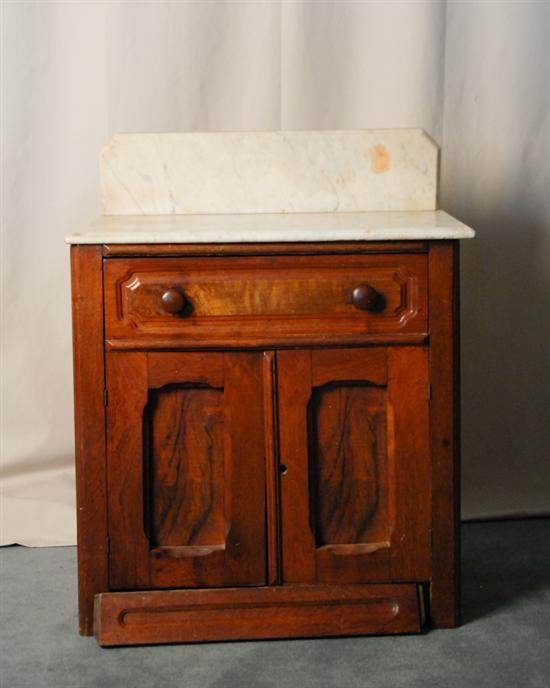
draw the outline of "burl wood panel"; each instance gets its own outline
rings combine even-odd
[[[329,544],[364,543],[381,543],[389,540],[388,487],[388,459],[386,443],[386,390],[371,386],[349,383],[324,386],[313,390],[312,403],[312,454],[311,479],[313,486],[313,500],[315,509],[316,543],[318,547]]]
[[[288,468],[281,477],[283,580],[287,583],[356,583],[387,580],[428,580],[430,575],[430,480],[427,352],[424,348],[388,347],[367,349],[278,352],[280,443],[280,459]]]
[[[71,252],[74,396],[76,485],[77,493],[78,582],[79,594],[79,627],[82,634],[91,635],[93,631],[93,607],[95,594],[108,590],[108,556],[106,491],[104,390],[105,378],[103,338],[103,282],[101,246],[73,246]]]
[[[149,438],[148,476],[150,493],[148,501],[151,505],[150,534],[151,543],[154,547],[203,546],[223,546],[225,542],[224,493],[224,419],[223,390],[217,389],[169,386],[151,392],[146,414]]]
[[[95,621],[96,637],[100,645],[107,646],[272,638],[350,636],[369,634],[419,633],[421,626],[416,584],[394,584],[389,585],[358,585],[266,587],[262,588],[213,590],[176,590],[157,592],[109,593],[96,596]]]
[[[426,333],[426,255],[419,253],[389,255],[267,256],[191,258],[114,258],[106,261],[105,276],[106,337],[111,348],[155,348],[170,346],[221,346],[234,347],[249,344],[265,346],[313,341],[363,342],[377,336],[422,338]],[[352,295],[354,288],[367,282],[380,295],[374,309],[368,312],[353,306]],[[178,290],[185,298],[186,304],[180,314],[166,313],[161,298],[168,290]]]
[[[107,376],[109,395],[107,418],[108,479],[109,483],[110,589],[247,585],[264,584],[266,579],[264,429],[262,397],[262,355],[258,353],[176,353],[112,352],[107,355]]]

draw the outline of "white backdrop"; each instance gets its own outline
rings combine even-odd
[[[422,127],[442,145],[442,205],[478,230],[478,239],[463,245],[463,516],[468,518],[550,511],[550,49],[550,2],[539,0],[459,2],[389,1],[288,1],[56,2],[22,0],[2,3],[2,472],[2,542],[49,545],[75,542],[69,264],[64,235],[85,225],[99,210],[98,150],[113,132],[243,129]]]

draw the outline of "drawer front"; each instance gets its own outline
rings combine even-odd
[[[427,275],[426,254],[389,254],[384,255],[263,256],[241,257],[106,259],[104,263],[106,336],[112,348],[220,346],[245,346],[310,343],[352,343],[425,334],[427,330]]]

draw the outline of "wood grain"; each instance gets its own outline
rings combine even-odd
[[[81,246],[71,248],[73,308],[80,632],[92,633],[92,604],[96,595],[95,631],[102,645],[416,631],[420,626],[416,584],[429,588],[431,623],[442,628],[459,624],[458,242],[440,242],[350,242],[315,244],[132,246]],[[363,313],[352,305],[353,286],[370,284],[383,294],[383,309]],[[189,301],[180,315],[165,312],[161,295],[175,288]]]
[[[348,381],[365,381],[372,385],[383,386],[387,384],[388,375],[387,352],[386,348],[356,348],[338,349],[326,348],[322,350],[311,350],[311,357],[312,362],[311,379],[312,387],[319,387],[342,380]]]
[[[264,421],[265,431],[266,487],[267,548],[267,568],[268,584],[273,585],[281,582],[280,540],[280,516],[279,473],[280,469],[278,449],[277,389],[276,368],[276,353],[272,351],[265,351],[263,356]]]
[[[192,258],[119,258],[106,261],[106,281],[105,298],[107,338],[113,347],[118,340],[133,342],[134,348],[149,347],[155,338],[171,342],[171,346],[209,344],[213,340],[224,345],[261,341],[265,346],[272,342],[296,342],[302,337],[337,337],[365,341],[375,335],[398,336],[425,333],[427,324],[426,273],[426,258],[424,254],[408,253],[400,255],[267,256]],[[379,294],[378,305],[371,311],[361,311],[353,305],[353,290],[367,281]],[[167,291],[176,290],[186,299],[186,306],[180,314],[167,313],[163,305],[163,297]]]
[[[313,586],[297,586],[215,590],[176,590],[160,592],[109,593],[96,596],[96,638],[101,646],[153,644],[164,643],[299,637],[354,636],[367,634],[416,633],[421,630],[416,584],[395,584],[391,585]]]
[[[413,333],[386,333],[382,334],[360,333],[353,334],[331,333],[320,331],[314,334],[304,334],[288,336],[280,333],[279,329],[268,322],[264,331],[256,336],[241,337],[233,335],[231,339],[213,331],[205,338],[194,340],[184,338],[180,336],[143,336],[137,344],[135,339],[118,339],[106,340],[105,345],[107,351],[159,350],[182,349],[189,351],[216,351],[221,349],[227,351],[239,351],[252,348],[263,350],[267,348],[292,349],[301,346],[322,348],[328,346],[340,347],[391,344],[399,345],[426,344],[429,338],[428,332]]]
[[[312,505],[316,511],[317,545],[380,542],[390,539],[387,497],[388,489],[388,469],[387,465],[385,392],[381,389],[365,385],[348,384],[344,385],[336,384],[315,389],[312,398],[312,432],[313,450],[312,481],[314,485]]]
[[[149,388],[156,389],[173,384],[179,384],[184,385],[192,382],[197,385],[202,385],[213,388],[223,388],[225,378],[224,353],[202,352],[195,352],[191,355],[183,355],[177,352],[164,352],[160,353],[150,352],[147,356],[147,383]]]
[[[231,255],[235,256],[246,255],[311,255],[334,254],[359,254],[427,252],[427,242],[418,241],[392,242],[369,241],[365,242],[359,241],[337,242],[312,242],[238,243],[224,244],[220,243],[202,244],[110,244],[102,246],[102,252],[105,257],[139,256],[143,257],[170,256],[224,256]]]
[[[429,418],[429,384],[428,351],[423,347],[390,347],[388,351],[388,401],[389,421],[392,427],[387,437],[391,445],[387,454],[394,459],[389,463],[394,465],[392,480],[394,487],[390,495],[394,499],[395,523],[392,541],[399,544],[392,550],[391,573],[392,580],[407,580],[428,581],[431,570],[430,528],[431,522],[430,506],[431,498],[430,429]]]
[[[433,626],[445,628],[457,626],[460,622],[460,484],[459,409],[459,297],[458,242],[431,242],[429,258],[430,320],[430,376],[432,388],[432,399],[430,411],[433,495],[432,502],[432,571],[430,591],[430,610]]]
[[[107,461],[109,528],[110,551],[109,558],[109,581],[110,589],[150,588],[151,578],[149,563],[150,544],[147,536],[144,510],[146,485],[144,478],[143,418],[148,399],[147,376],[147,354],[142,352],[114,352],[106,354],[107,387],[108,391],[107,424]]]
[[[430,575],[429,528],[430,483],[427,354],[423,348],[389,347],[385,349],[359,349],[347,352],[333,350],[282,352],[278,355],[281,461],[289,467],[281,482],[283,549],[283,580],[287,583],[358,583],[389,580],[401,581],[428,580]]]
[[[315,554],[315,525],[310,516],[308,496],[311,490],[309,464],[309,443],[307,409],[311,395],[311,352],[307,350],[277,351],[279,440],[280,461],[288,469],[281,475],[280,492],[281,514],[281,550],[283,581],[285,584],[294,583],[315,583],[317,576]]]
[[[121,589],[265,584],[265,489],[262,355],[258,353],[178,353],[110,352],[107,357],[109,399],[108,414],[108,455],[110,534],[110,589]]]
[[[230,432],[226,436],[229,460],[226,464],[227,486],[227,500],[230,506],[229,531],[227,537],[227,549],[230,554],[226,560],[223,585],[266,585],[266,561],[265,450],[262,371],[262,357],[260,353],[242,352],[237,354],[224,354],[225,378],[225,397],[230,419]]]
[[[224,419],[223,390],[218,389],[171,386],[154,392],[149,396],[148,417],[151,456],[149,472],[151,511],[150,532],[151,544],[155,547],[173,547],[195,545],[208,547],[225,545],[224,474]]]
[[[76,488],[77,496],[78,570],[79,626],[81,634],[90,635],[93,631],[93,613],[94,595],[108,590],[108,557],[105,446],[105,420],[104,393],[105,381],[103,339],[103,281],[101,248],[96,246],[73,246],[71,252],[74,396]]]

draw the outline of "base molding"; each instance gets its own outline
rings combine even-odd
[[[416,633],[421,631],[422,623],[417,584],[399,584],[335,585],[301,585],[248,588],[119,592],[102,593],[95,596],[94,627],[96,639],[101,646],[106,646],[278,638],[347,636],[375,634]]]

